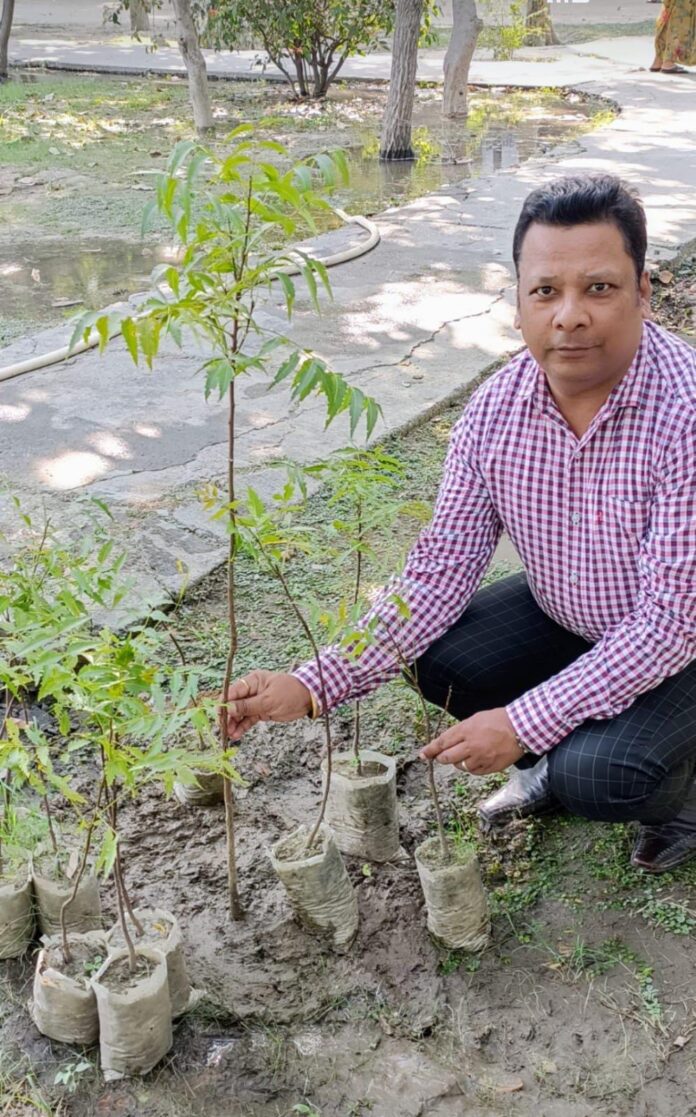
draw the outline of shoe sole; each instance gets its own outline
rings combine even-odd
[[[644,872],[655,875],[671,871],[676,868],[687,863],[696,856],[696,849],[695,849],[666,863],[658,865],[643,863],[636,859],[632,856],[630,860],[631,866]]]

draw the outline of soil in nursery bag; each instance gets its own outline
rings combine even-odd
[[[0,878],[0,959],[19,957],[27,950],[33,936],[33,913],[31,883],[27,870],[25,869],[19,874]]]
[[[426,903],[428,929],[435,940],[449,949],[460,949],[474,952],[483,950],[488,943],[490,931],[490,921],[487,898],[481,882],[479,867],[475,854],[470,850],[458,848],[452,843],[448,844],[450,861],[444,857],[439,838],[429,838],[415,850],[416,863]]]
[[[35,863],[32,874],[34,895],[36,900],[37,916],[40,932],[45,935],[53,935],[61,932],[60,913],[64,901],[72,896],[74,881],[66,876],[61,864],[56,864],[55,858],[47,856]],[[101,929],[101,908],[98,879],[92,873],[85,873],[80,881],[75,898],[66,911],[66,929],[70,932],[80,934]]]
[[[49,1038],[62,1042],[87,1046],[96,1042],[99,1032],[97,1002],[89,978],[103,965],[107,952],[106,936],[101,930],[80,935],[68,935],[68,942],[71,959],[65,962],[60,938],[56,936],[44,940],[44,946],[39,955],[35,972],[31,1013],[38,1030]]]
[[[91,981],[96,995],[99,1018],[101,1067],[107,1081],[130,1075],[144,1075],[155,1066],[172,1045],[171,1006],[169,997],[166,960],[161,953],[148,946],[137,947],[135,971],[130,970],[127,950],[113,952]]]
[[[307,929],[325,936],[336,950],[347,950],[354,940],[358,930],[358,915],[357,900],[332,831],[323,823],[312,849],[307,849],[307,841],[310,831],[303,827],[277,842],[269,854],[272,864],[285,890],[297,919]]]
[[[399,854],[398,808],[396,792],[396,767],[393,759],[372,751],[362,750],[360,772],[353,754],[342,753],[334,756],[331,782],[327,803],[326,819],[334,834],[340,852],[370,861],[381,862],[389,861]],[[323,777],[326,781],[326,760],[322,765]]]
[[[155,908],[136,908],[135,915],[143,929],[143,934],[139,936],[131,921],[129,921],[129,931],[136,945],[148,945],[160,951],[166,959],[169,993],[173,1018],[179,1016],[191,1006],[193,998],[184,955],[181,929],[177,919],[169,912]],[[109,952],[124,948],[125,944],[120,924],[118,921],[108,933]]]
[[[197,784],[191,785],[184,785],[178,782],[174,782],[174,793],[179,802],[185,806],[198,807],[215,805],[224,801],[224,784],[223,777],[217,773],[200,772],[196,774]]]

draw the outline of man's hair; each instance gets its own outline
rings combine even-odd
[[[515,229],[513,241],[513,256],[516,272],[519,277],[519,265],[523,241],[530,226],[535,223],[562,227],[609,222],[615,225],[621,232],[626,250],[633,260],[638,282],[644,270],[647,247],[647,231],[645,215],[642,204],[636,192],[619,178],[613,175],[597,173],[562,177],[536,189],[526,198]]]

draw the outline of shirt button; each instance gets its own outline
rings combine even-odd
[[[571,520],[573,524],[577,524],[581,521],[581,516],[579,512],[574,512],[571,516]]]
[[[570,574],[569,578],[570,584],[575,585],[578,583],[579,579],[578,574],[574,572]]]

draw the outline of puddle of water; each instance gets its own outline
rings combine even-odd
[[[151,270],[159,263],[171,261],[176,253],[166,246],[145,246],[114,238],[100,238],[89,241],[76,238],[68,243],[59,240],[15,243],[0,254],[0,303],[7,317],[14,311],[29,311],[35,320],[57,320],[81,307],[97,309],[139,290],[148,289]]]
[[[379,142],[376,134],[365,134],[362,146],[352,148],[349,155],[351,178],[350,189],[342,193],[342,206],[369,215],[377,213],[392,205],[403,204],[452,183],[475,178],[514,167],[528,159],[542,154],[590,121],[598,107],[573,96],[548,98],[541,104],[521,102],[517,110],[501,114],[487,111],[485,106],[471,114],[467,122],[453,122],[442,119],[440,98],[418,105],[414,112],[414,145],[417,161],[380,163],[377,158]],[[506,96],[505,91],[499,90],[501,99]]]
[[[598,107],[576,96],[514,94],[500,88],[472,97],[472,110],[466,122],[449,122],[442,119],[440,94],[421,92],[414,113],[414,145],[418,157],[415,162],[380,163],[377,159],[379,146],[379,111],[366,123],[358,108],[373,100],[381,104],[383,93],[351,94],[344,90],[337,91],[336,101],[349,101],[353,95],[356,119],[340,125],[339,142],[346,149],[351,173],[350,186],[335,193],[335,203],[353,213],[373,214],[432,192],[445,185],[510,168],[568,138],[596,112]],[[174,258],[167,246],[145,245],[118,238],[86,238],[16,242],[0,249],[0,304],[5,318],[31,316],[33,321],[58,321],[79,306],[95,309],[148,286],[150,272],[157,263]],[[301,139],[305,148],[318,151],[335,145],[336,132],[329,126],[329,134],[319,128],[311,138],[296,132],[293,140]],[[302,122],[283,121],[285,132],[302,129]]]

